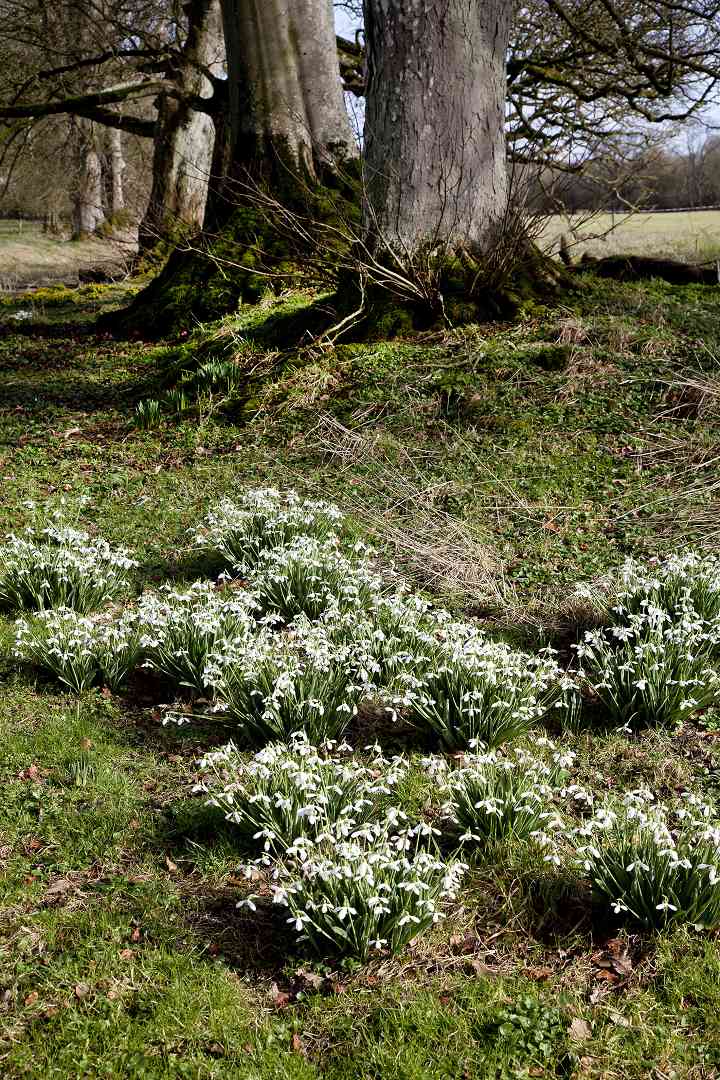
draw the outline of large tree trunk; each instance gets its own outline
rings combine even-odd
[[[410,262],[419,252],[437,248],[483,253],[495,240],[507,209],[508,189],[505,150],[506,55],[511,11],[509,0],[364,0],[368,74],[365,122],[365,228],[372,245]]]
[[[335,169],[341,160],[357,159],[358,152],[345,105],[337,55],[333,0],[221,0],[227,55],[229,105],[222,135],[222,145],[216,145],[215,170],[210,187],[206,225],[215,231],[222,228],[238,198],[238,184],[266,182],[282,189],[292,186],[294,174],[312,183]]]
[[[228,62],[230,130],[235,165],[261,165],[279,153],[286,164],[304,170],[314,178],[340,155],[353,156],[357,153],[345,105],[337,55],[332,0],[222,0]]]
[[[179,89],[187,99],[162,94],[159,99],[153,160],[153,180],[148,206],[139,229],[140,250],[148,250],[160,239],[198,230],[202,228],[215,140],[215,127],[211,115],[192,107],[191,98],[212,98],[213,86],[205,71],[219,77],[223,73],[225,55],[220,0],[193,0],[188,6],[189,28],[188,35],[175,76]]]
[[[235,309],[239,302],[255,302],[265,291],[272,268],[293,258],[288,239],[275,229],[266,212],[258,209],[252,195],[261,188],[308,218],[322,214],[333,199],[321,198],[325,182],[341,187],[338,163],[358,156],[345,106],[335,38],[332,0],[221,0],[227,53],[229,109],[215,161],[223,166],[224,176],[211,176],[205,235],[194,238],[191,251],[175,250],[162,273],[140,294],[122,321],[127,328],[143,327],[159,334],[185,328]]]
[[[76,167],[77,171],[73,204],[73,238],[78,239],[93,234],[105,220],[103,205],[102,162],[99,150],[99,139],[97,125],[88,120],[78,118],[75,122]]]

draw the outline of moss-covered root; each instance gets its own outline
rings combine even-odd
[[[392,290],[372,283],[358,274],[348,274],[341,280],[336,297],[336,308],[343,316],[362,308],[362,313],[349,327],[343,336],[359,340],[386,340],[408,332],[513,318],[528,303],[553,299],[577,283],[565,267],[528,242],[512,260],[512,268],[507,270],[486,264],[465,251],[460,251],[440,262],[425,261],[425,268],[413,283],[422,297],[414,298],[409,286],[404,297],[399,290]]]
[[[262,190],[237,204],[212,234],[204,234],[182,244],[172,253],[158,276],[137,296],[131,307],[104,322],[107,329],[151,337],[169,336],[236,311],[241,304],[255,304],[271,286],[279,293],[301,277],[322,280],[333,275],[344,251],[342,238],[359,228],[360,202],[358,179],[350,169],[310,186],[305,180],[288,181],[289,173],[283,174],[283,185],[271,187],[272,200],[263,202]]]

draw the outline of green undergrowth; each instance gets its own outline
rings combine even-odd
[[[0,308],[0,469],[3,534],[33,521],[28,501],[50,509],[87,497],[81,517],[142,561],[135,585],[192,580],[210,571],[190,545],[188,532],[212,503],[249,485],[276,484],[337,500],[422,589],[518,637],[565,642],[584,613],[566,609],[570,586],[614,567],[625,557],[717,542],[700,515],[715,504],[702,467],[718,438],[718,416],[680,377],[689,371],[709,381],[717,377],[720,313],[715,289],[590,281],[566,309],[536,307],[516,321],[365,345],[282,342],[284,319],[298,327],[313,294],[282,296],[155,347],[71,329],[16,333],[11,306]],[[325,967],[298,954],[281,910],[237,911],[235,904],[247,891],[238,839],[193,792],[198,757],[223,738],[215,726],[162,727],[158,686],[138,680],[122,697],[99,689],[77,700],[10,662],[11,624],[0,620],[0,1074],[6,1077],[436,1079],[470,1077],[711,1078],[720,1072],[720,957],[716,936],[686,930],[629,934],[595,914],[577,890],[560,891],[519,852],[473,864],[460,910],[396,960],[382,958],[361,969]],[[691,786],[712,802],[720,799],[720,757],[710,718],[707,725],[628,738],[616,732],[561,732],[563,748],[576,751],[579,781],[598,792],[647,786],[666,799]],[[416,769],[404,788],[405,805],[419,815],[433,806],[433,784]],[[90,318],[95,298],[77,295],[61,308],[63,324]],[[160,402],[156,426],[137,427],[136,406],[151,397]],[[182,409],[163,395],[185,389]]]

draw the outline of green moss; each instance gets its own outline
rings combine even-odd
[[[339,252],[345,245],[340,241],[325,244],[321,256],[316,249],[310,252],[300,233],[292,235],[273,216],[273,211],[243,203],[235,207],[215,235],[199,236],[191,243],[192,251],[183,246],[173,251],[159,274],[139,295],[126,312],[110,321],[110,328],[137,332],[148,338],[176,334],[259,302],[271,289],[277,296],[296,282],[302,272],[306,279],[319,281],[331,274]],[[286,180],[283,191],[272,193],[304,221],[324,225],[359,223],[359,195],[351,175],[331,186],[310,186]],[[307,265],[309,253],[314,267]]]

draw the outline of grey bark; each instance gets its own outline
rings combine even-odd
[[[482,253],[494,243],[506,211],[508,196],[505,144],[506,60],[511,12],[509,0],[364,0],[368,74],[365,125],[365,228],[371,242],[409,259],[427,247],[462,248]]]
[[[106,220],[103,205],[102,174],[102,161],[99,149],[98,129],[94,123],[86,119],[78,118],[75,122],[76,167],[77,173],[73,203],[73,237],[78,238],[95,233],[98,228]]]
[[[111,181],[111,213],[114,218],[125,209],[125,204],[123,180],[123,174],[126,168],[122,142],[122,132],[118,129],[108,129],[109,158]]]
[[[176,75],[180,96],[159,96],[153,159],[153,180],[148,206],[139,230],[140,248],[151,248],[162,236],[172,236],[180,230],[202,228],[215,140],[215,128],[211,115],[193,108],[188,98],[212,98],[213,84],[206,72],[218,77],[223,73],[225,59],[220,0],[193,0],[188,9],[190,27]]]
[[[304,168],[311,177],[342,156],[353,157],[358,154],[345,106],[336,45],[332,0],[222,0],[228,63],[231,160],[249,167],[279,154],[290,166]]]

